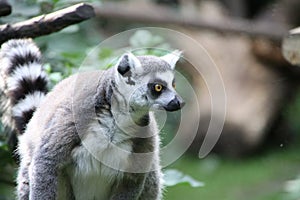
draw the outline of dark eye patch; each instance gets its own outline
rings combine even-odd
[[[155,80],[151,80],[148,84],[148,86],[147,84],[149,90],[152,97],[155,98],[159,97],[162,92],[167,88],[167,83],[164,81],[160,79],[153,79]],[[160,85],[162,86],[162,90],[158,92],[156,91],[155,87],[156,85]]]

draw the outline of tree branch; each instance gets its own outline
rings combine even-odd
[[[134,6],[129,4],[108,2],[101,4],[103,5],[95,8],[96,16],[100,18],[114,18],[120,20],[125,20],[137,22],[141,22],[161,24],[172,24],[192,27],[204,29],[207,29],[224,33],[225,32],[239,34],[245,34],[254,37],[264,37],[269,39],[273,41],[280,42],[282,38],[288,31],[288,27],[283,24],[268,22],[256,22],[247,20],[231,18],[225,18],[223,22],[204,19],[202,19],[198,16],[188,17],[189,18],[184,17],[177,11],[168,7],[151,4],[138,9]]]
[[[10,39],[15,38],[24,38],[28,37],[32,38],[48,34],[59,31],[64,28],[70,25],[78,23],[83,21],[89,19],[95,15],[93,7],[87,4],[81,3],[49,14],[36,17],[25,21],[10,25],[11,24],[0,25],[0,44],[1,44]]]

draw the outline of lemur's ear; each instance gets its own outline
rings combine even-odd
[[[140,70],[141,66],[141,64],[137,57],[135,56],[131,53],[126,53],[122,55],[122,56],[119,60],[117,69],[118,71],[122,76],[131,70]]]
[[[171,68],[173,71],[177,62],[180,58],[182,53],[182,51],[176,50],[174,51],[173,52],[163,56],[160,58],[162,59],[168,63],[171,67]]]

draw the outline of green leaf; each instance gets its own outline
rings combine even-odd
[[[113,56],[113,50],[108,48],[103,48],[99,51],[98,56],[99,60],[110,58]]]
[[[164,177],[165,185],[169,187],[172,186],[174,186],[180,184],[188,184],[193,187],[203,187],[204,185],[204,183],[196,180],[191,177],[192,176],[186,175],[185,175],[181,172],[177,170],[173,169],[169,169],[164,172]]]
[[[159,36],[152,35],[151,32],[150,32],[146,30],[138,30],[130,39],[130,45],[133,47],[151,47],[156,46],[164,42],[163,38]]]
[[[0,148],[6,148],[6,143],[5,142],[0,140]]]
[[[43,66],[43,67],[45,71],[45,72],[50,74],[52,70],[51,65],[50,63],[45,63]]]
[[[51,73],[49,76],[50,80],[54,82],[55,83],[57,83],[63,79],[63,77],[61,73],[59,72],[53,72],[55,73]]]
[[[62,33],[68,33],[69,34],[78,32],[80,29],[78,24],[74,24],[76,25],[69,26],[60,31]]]
[[[298,176],[295,180],[291,180],[286,182],[284,189],[285,192],[287,193],[286,198],[286,199],[295,200],[300,198],[300,176]]]

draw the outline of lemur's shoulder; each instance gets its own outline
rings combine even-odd
[[[102,78],[105,78],[106,72],[99,70],[95,71],[85,72],[75,74],[63,80],[56,85],[53,90],[48,93],[45,98],[36,111],[32,119],[33,123],[38,123],[39,127],[43,127],[47,128],[48,124],[50,124],[50,121],[57,123],[78,123],[78,126],[85,123],[95,116],[95,107],[99,90],[105,90],[102,87],[103,83]],[[29,124],[29,128],[31,127]]]
[[[95,70],[96,71],[85,72],[74,74],[58,83],[53,89],[53,90],[48,93],[44,101],[41,105],[41,108],[46,106],[49,110],[49,106],[66,105],[61,103],[70,102],[66,104],[71,104],[75,99],[81,103],[91,96],[95,95],[97,91],[97,87],[101,84],[101,79],[105,75],[105,71]]]

